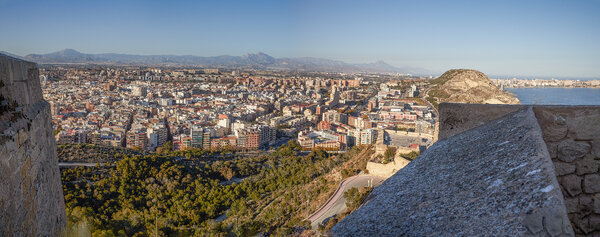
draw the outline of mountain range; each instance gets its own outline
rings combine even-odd
[[[431,72],[425,69],[413,67],[396,67],[381,61],[363,64],[352,64],[341,61],[328,59],[307,57],[293,58],[275,58],[262,52],[242,55],[244,56],[231,56],[227,55],[206,57],[189,55],[137,55],[112,53],[92,54],[81,53],[73,49],[66,49],[61,51],[45,54],[31,54],[24,56],[20,56],[4,52],[0,52],[7,55],[42,64],[113,64],[144,65],[193,66],[230,67],[256,68],[259,69],[282,69],[304,71],[338,72],[351,73],[359,72],[374,73],[392,73],[415,74],[430,74]]]

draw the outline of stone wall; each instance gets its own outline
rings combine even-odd
[[[569,213],[569,218],[576,234],[587,234],[600,235],[600,106],[564,106],[534,105],[533,109],[543,134],[543,138],[555,167],[555,172],[565,198],[566,207]],[[501,115],[510,113],[524,107],[524,105],[484,105],[462,104],[441,104],[440,109],[440,140],[484,124]]]
[[[396,156],[395,156],[393,161],[386,164],[384,164],[376,162],[370,162],[372,161],[367,162],[367,164],[366,168],[369,172],[370,175],[373,175],[387,178],[391,176],[397,172],[399,170],[403,168],[410,163],[410,160],[404,158],[398,155],[402,153],[396,153]]]
[[[393,130],[389,129],[384,130],[384,131],[390,134],[408,136],[413,137],[426,138],[432,140],[436,139],[435,138],[435,136],[431,134],[426,133],[422,133],[420,134],[416,132],[398,131]]]
[[[385,156],[385,153],[390,146],[396,148],[396,152],[392,161],[386,164],[381,163],[372,161],[367,162],[366,168],[369,172],[370,176],[371,175],[388,178],[407,165],[411,161],[401,156],[403,154],[409,153],[414,151],[418,153],[420,151],[418,147],[417,148],[399,147],[388,145],[383,144],[383,137],[384,133],[380,132],[379,134],[377,143],[375,145],[375,153],[371,156],[371,160],[372,160],[378,156]],[[387,129],[385,132],[388,133]]]
[[[570,107],[564,106],[535,106],[534,111],[542,129],[544,139],[555,167],[555,171],[562,189],[569,217],[576,233],[590,235],[600,235],[600,174],[599,170],[600,162],[600,107],[596,106],[589,107],[585,106]]]
[[[485,124],[490,121],[497,119],[508,114],[525,108],[525,105],[500,105],[478,104],[441,103],[439,106],[439,125],[438,140],[460,133]]]
[[[364,205],[337,224],[332,230],[333,236],[472,236],[476,235],[497,236],[573,236],[573,232],[565,206],[565,200],[554,171],[554,165],[542,136],[542,132],[531,107],[521,107],[522,109],[500,117],[495,120],[438,141],[421,155],[374,190]],[[464,120],[462,123],[473,125],[478,123]]]
[[[50,106],[43,98],[39,80],[38,70],[35,64],[6,56],[0,54],[0,189],[0,236],[59,236],[66,223],[64,200],[55,144],[51,123]]]

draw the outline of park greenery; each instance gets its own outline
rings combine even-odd
[[[407,159],[412,161],[412,160],[416,159],[419,155],[419,152],[414,151],[410,151],[412,152],[401,154],[400,155],[400,156]]]
[[[123,155],[128,156],[140,155],[144,155],[145,152],[137,150],[118,147],[96,145],[94,144],[61,144],[57,146],[57,152],[60,162],[112,162],[121,159]]]
[[[393,146],[389,146],[384,153],[383,162],[381,163],[386,164],[393,161],[394,157],[396,153],[397,148]]]
[[[218,153],[195,149],[174,152],[168,143],[155,153],[142,153],[125,149],[106,150],[99,146],[83,145],[78,147],[74,145],[65,146],[60,149],[84,149],[88,153],[111,157],[106,164],[92,167],[63,168],[61,172],[68,222],[69,234],[90,233],[94,236],[174,236],[247,236],[259,234],[291,235],[309,232],[310,224],[304,218],[319,208],[335,190],[341,179],[342,169],[347,175],[355,174],[364,169],[372,148],[367,146],[354,148],[342,155],[332,155],[318,148],[302,156],[300,147],[295,141],[289,143],[267,154],[244,156],[231,151]],[[78,160],[69,157],[71,153],[59,151],[60,160]]]

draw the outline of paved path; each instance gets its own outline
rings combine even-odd
[[[420,98],[425,102],[432,108],[433,108],[436,119],[440,118],[439,117],[439,113],[435,106],[432,105],[434,104],[432,104],[426,99],[431,88],[427,88],[424,92],[422,97]]]
[[[59,162],[59,167],[94,167],[98,165],[105,165],[104,163],[86,162]]]
[[[319,223],[328,218],[335,215],[343,212],[346,208],[346,200],[343,196],[344,192],[354,187],[358,188],[363,187],[367,187],[368,183],[372,182],[373,186],[375,187],[381,184],[384,180],[384,178],[376,176],[362,175],[353,176],[346,179],[339,185],[337,190],[333,195],[327,202],[327,203],[320,208],[316,212],[309,216],[308,220],[311,221],[311,226],[315,229],[317,228]]]

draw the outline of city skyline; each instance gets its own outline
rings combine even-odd
[[[397,67],[420,67],[435,72],[442,72],[451,68],[475,68],[490,75],[507,76],[572,77],[600,78],[600,46],[595,43],[600,39],[600,16],[594,13],[600,8],[600,3],[591,1],[573,2],[552,1],[485,3],[466,1],[448,3],[432,1],[426,2],[379,2],[377,6],[366,2],[342,2],[332,1],[324,3],[314,1],[292,2],[240,2],[198,3],[186,2],[175,5],[158,2],[147,3],[134,1],[125,3],[109,2],[105,3],[64,1],[49,3],[33,1],[18,1],[0,0],[0,19],[3,23],[0,33],[1,50],[19,55],[48,53],[68,48],[73,48],[85,53],[116,53],[150,55],[163,54],[208,56],[227,55],[241,55],[254,52],[264,52],[275,57],[317,57],[353,63],[367,63],[381,60]]]

